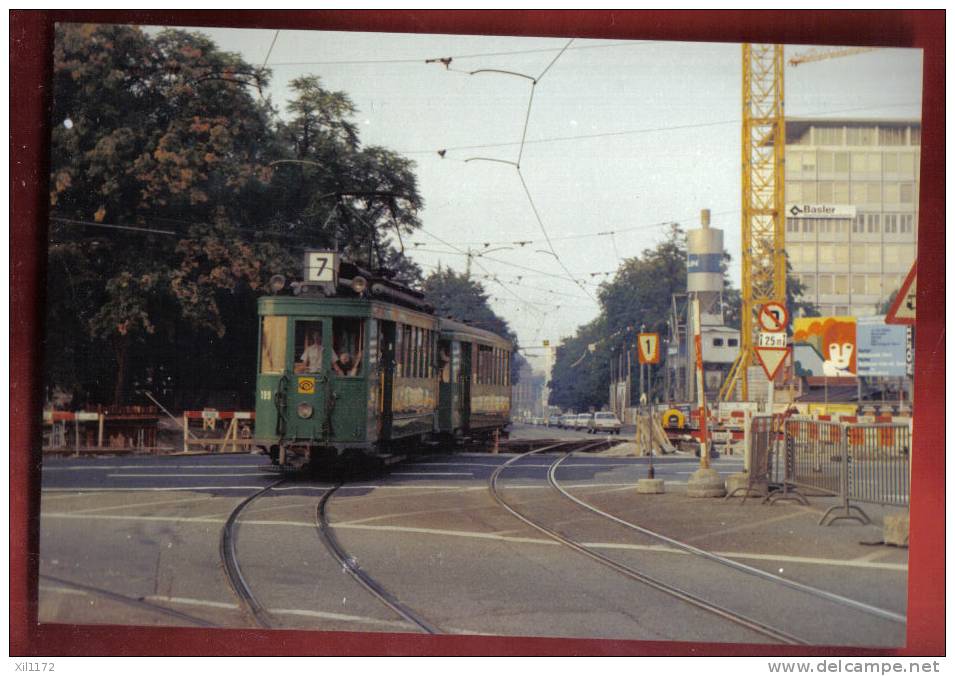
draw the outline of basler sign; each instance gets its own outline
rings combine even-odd
[[[787,216],[794,218],[831,219],[855,218],[856,214],[856,208],[854,205],[836,204],[798,204],[792,203],[786,205],[786,212]]]

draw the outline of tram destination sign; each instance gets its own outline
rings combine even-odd
[[[834,219],[855,218],[856,214],[856,206],[843,204],[804,204],[791,203],[786,205],[786,213],[788,217],[797,218],[824,219]]]

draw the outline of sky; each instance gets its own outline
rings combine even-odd
[[[541,38],[202,28],[223,50],[240,53],[248,63],[272,69],[272,84],[265,93],[284,114],[291,79],[318,74],[325,88],[347,93],[356,106],[362,144],[384,146],[413,160],[425,206],[419,214],[423,229],[404,241],[406,252],[428,273],[440,265],[464,272],[470,249],[471,273],[484,285],[495,311],[509,321],[535,367],[543,341],[558,342],[598,315],[597,291],[623,260],[661,242],[667,222],[698,228],[701,209],[711,209],[713,226],[724,230],[724,245],[733,258],[730,271],[735,287],[740,281],[741,48],[739,44]],[[785,68],[785,107],[789,117],[920,118],[922,51],[913,49],[878,50]],[[785,47],[786,59],[808,50],[808,46]],[[452,57],[449,65],[426,60]]]

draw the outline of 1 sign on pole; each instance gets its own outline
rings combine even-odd
[[[659,334],[655,333],[638,333],[638,356],[640,364],[654,364],[659,363],[660,356],[659,353]]]

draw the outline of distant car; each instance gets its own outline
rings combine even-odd
[[[571,429],[575,427],[576,419],[576,414],[563,414],[560,419],[560,423],[559,427],[562,429]]]
[[[547,424],[548,427],[559,427],[560,423],[560,416],[556,414],[552,414],[554,415],[549,416]]]
[[[574,427],[575,430],[586,430],[589,428],[590,422],[592,418],[592,414],[588,413],[581,413],[576,416]]]
[[[590,433],[605,432],[609,434],[620,434],[621,423],[614,413],[610,412],[598,412],[590,419],[589,428]]]

